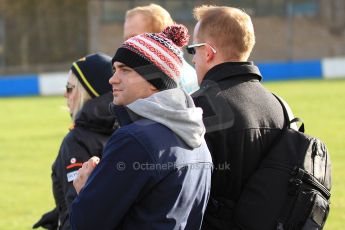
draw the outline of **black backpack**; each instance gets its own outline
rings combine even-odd
[[[286,103],[278,97],[277,98],[283,107],[285,118],[290,121],[287,127],[283,129],[281,136],[279,136],[268,153],[262,161],[256,172],[250,178],[244,188],[239,200],[235,205],[233,213],[233,220],[240,229],[258,229],[267,230],[274,229],[281,230],[304,229],[322,229],[328,216],[330,206],[331,172],[331,163],[329,154],[325,145],[322,141],[317,138],[304,134],[304,124],[302,124],[299,130],[291,128],[291,124],[301,120],[297,118],[291,119],[291,111]]]

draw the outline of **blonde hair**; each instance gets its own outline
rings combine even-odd
[[[75,108],[74,109],[72,112],[72,121],[75,122],[77,115],[80,111],[86,102],[91,99],[91,97],[88,92],[84,89],[83,85],[82,85],[74,74],[72,71],[71,77],[75,83],[75,88],[72,90],[76,90],[77,95],[78,94]]]
[[[194,18],[199,22],[199,30],[197,35],[199,39],[210,39],[214,44],[219,52],[221,52],[224,59],[227,59],[240,61],[244,61],[248,59],[255,43],[255,39],[254,28],[250,16],[243,11],[237,8],[222,6],[216,6],[203,5],[193,9]]]
[[[136,7],[127,11],[126,14],[126,19],[135,15],[140,14],[146,17],[148,21],[148,31],[146,32],[154,33],[158,33],[164,30],[166,27],[174,24],[174,22],[169,12],[162,7],[156,4],[148,4],[150,5],[140,6]]]

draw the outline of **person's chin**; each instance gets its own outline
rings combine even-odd
[[[115,105],[121,106],[124,104],[121,102],[122,101],[118,99],[120,98],[114,97],[113,102]]]

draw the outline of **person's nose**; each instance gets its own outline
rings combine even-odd
[[[114,73],[110,79],[109,80],[109,84],[112,84],[110,85],[115,84],[119,84],[120,82],[120,80],[118,76],[117,72],[114,72]]]
[[[65,89],[63,96],[67,99],[68,98],[68,94],[66,90]]]

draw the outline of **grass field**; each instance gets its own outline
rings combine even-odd
[[[30,229],[33,223],[46,211],[53,207],[53,201],[51,192],[50,171],[51,164],[55,158],[61,141],[68,129],[70,121],[66,111],[62,108],[65,104],[64,97],[30,97],[26,98],[0,98],[0,189],[0,229]],[[296,116],[303,118],[306,126],[306,133],[319,137],[327,144],[333,163],[333,179],[331,211],[325,229],[344,229],[345,217],[345,144],[344,139],[345,135],[345,80],[322,81],[314,80],[300,81],[269,83],[264,84],[272,91],[285,98],[293,109]]]

